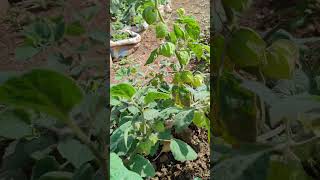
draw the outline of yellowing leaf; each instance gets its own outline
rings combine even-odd
[[[234,32],[230,41],[227,48],[227,54],[230,58],[232,62],[241,67],[257,66],[263,63],[264,61],[266,44],[259,34],[258,34],[254,31],[248,28],[242,28]]]
[[[263,67],[263,72],[267,77],[277,79],[290,79],[293,75],[295,64],[299,57],[299,51],[297,46],[292,42],[288,40],[278,40],[269,47],[267,54],[267,58],[266,62]]]

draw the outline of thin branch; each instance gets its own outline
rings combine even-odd
[[[273,130],[270,131],[257,137],[257,141],[260,142],[264,142],[269,139],[275,136],[276,136],[281,133],[285,130],[286,126],[282,125],[279,126]]]
[[[100,163],[103,170],[104,176],[107,177],[108,177],[108,168],[107,164],[106,159],[94,145],[90,140],[90,139],[79,127],[72,119],[66,118],[65,121],[67,125],[71,128],[74,134],[78,137],[81,142],[88,146],[88,147],[95,156]]]

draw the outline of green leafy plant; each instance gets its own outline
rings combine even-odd
[[[122,40],[130,38],[130,34],[127,32],[117,32],[119,33],[115,33],[110,36],[112,36],[112,40],[115,41]]]
[[[124,156],[127,161],[134,163],[140,163],[134,161],[143,161],[143,166],[138,166],[149,168],[149,170],[145,169],[145,171],[152,171],[146,176],[150,177],[154,176],[154,170],[149,160],[143,157],[144,156],[155,154],[160,145],[162,145],[162,152],[169,148],[176,160],[182,161],[193,160],[198,157],[193,149],[183,141],[174,138],[171,134],[171,127],[174,126],[176,130],[180,130],[188,126],[193,121],[195,109],[186,109],[174,107],[173,104],[170,92],[161,92],[152,87],[148,87],[137,89],[129,84],[124,83],[111,86],[111,97],[112,95],[111,105],[113,105],[111,120],[117,127],[113,132],[111,136],[111,151],[116,153],[121,156]],[[145,177],[141,172],[143,170],[131,168],[131,170]],[[135,159],[137,155],[139,158]]]
[[[214,161],[215,165],[212,170],[215,174],[217,179],[240,179],[249,177],[253,179],[264,179],[281,178],[274,175],[280,170],[282,174],[281,179],[290,179],[294,177],[301,179],[311,179],[311,175],[305,171],[305,162],[317,159],[318,154],[312,155],[308,153],[317,149],[316,143],[319,139],[318,129],[319,111],[320,104],[318,95],[310,93],[310,79],[299,65],[300,61],[301,44],[293,38],[283,38],[277,30],[268,32],[263,35],[249,28],[238,26],[238,15],[249,6],[251,1],[244,0],[238,1],[222,0],[215,1],[214,22],[213,53],[214,66],[213,70],[214,76],[214,89],[212,99],[213,130],[214,136],[212,136],[214,144],[212,153],[216,155]]]
[[[32,174],[33,179],[46,179],[50,177],[71,179],[77,177],[91,176],[93,177],[95,173],[90,161],[98,163],[102,169],[103,174],[106,176],[108,171],[107,166],[106,156],[104,156],[106,146],[103,146],[101,142],[97,144],[90,140],[90,136],[102,137],[106,130],[103,126],[97,127],[99,123],[105,123],[106,110],[97,106],[105,101],[99,101],[97,94],[91,94],[85,95],[72,79],[54,71],[38,69],[9,79],[0,86],[0,102],[8,107],[1,112],[1,125],[0,135],[13,140],[6,152],[7,154],[4,158],[2,169],[6,173],[1,176],[11,178],[10,171],[14,171],[17,167],[24,168],[25,164],[19,162],[30,162],[35,161],[35,165]],[[50,155],[56,149],[63,158],[67,160],[64,165],[58,163],[56,157]],[[20,152],[19,148],[29,147],[34,148],[24,153],[24,158],[19,158]],[[46,136],[46,131],[57,133],[59,141]],[[76,170],[73,172],[63,170],[69,163]],[[91,170],[82,173],[80,169],[85,167]],[[90,131],[84,131],[82,126],[88,126]],[[92,101],[92,107],[87,106],[88,100]],[[8,131],[8,128],[12,128],[16,131]],[[79,123],[84,120],[88,122],[86,123]],[[39,143],[38,147],[33,143]],[[55,86],[50,86],[53,82]]]
[[[28,24],[23,27],[22,35],[25,37],[24,41],[22,45],[16,48],[15,55],[16,60],[28,60],[32,58],[36,55],[49,49],[56,49],[60,50],[56,53],[62,53],[60,47],[63,42],[70,37],[86,37],[91,44],[93,44],[96,42],[105,43],[107,35],[106,33],[98,30],[92,31],[88,31],[86,27],[93,17],[97,14],[100,9],[101,5],[99,4],[94,4],[77,13],[72,21],[67,23],[65,22],[64,17],[60,15],[52,17],[36,17],[34,22]],[[79,47],[73,51],[75,53],[79,53],[79,51],[84,49],[83,47]]]
[[[179,139],[175,138],[174,133],[180,133],[192,124],[209,131],[209,120],[207,116],[210,107],[208,81],[206,75],[197,71],[193,72],[189,70],[189,64],[192,59],[204,60],[210,64],[209,57],[210,50],[209,46],[199,42],[200,34],[200,27],[197,21],[193,17],[185,15],[183,9],[178,10],[179,18],[175,21],[174,28],[170,31],[166,22],[159,9],[159,2],[157,1],[146,1],[142,15],[146,22],[155,29],[155,36],[165,41],[158,48],[152,51],[145,65],[152,68],[152,64],[161,56],[165,58],[171,58],[176,57],[175,62],[165,59],[161,62],[160,73],[153,72],[149,74],[147,82],[142,82],[138,83],[135,75],[139,74],[139,69],[135,69],[134,73],[131,73],[131,69],[124,70],[123,68],[118,71],[125,76],[131,76],[128,82],[111,85],[111,103],[112,107],[111,114],[111,152],[116,154],[122,159],[122,164],[119,164],[119,168],[125,166],[128,170],[136,173],[142,178],[146,178],[155,176],[155,170],[149,159],[154,156],[158,157],[165,152],[171,152],[175,160],[180,161],[191,161],[197,159],[197,154],[190,145]],[[113,176],[115,180],[122,176],[115,172]],[[166,76],[172,77],[171,82],[165,79]],[[169,72],[167,68],[172,68],[174,72]]]
[[[1,147],[4,153],[1,162],[0,177],[6,179],[97,179],[104,179],[108,176],[109,170],[107,166],[108,148],[106,144],[106,135],[108,131],[107,123],[105,118],[108,114],[106,98],[101,94],[101,90],[105,91],[103,66],[105,61],[91,58],[89,63],[85,54],[95,45],[105,43],[107,33],[102,33],[98,30],[88,31],[86,27],[99,10],[99,4],[93,4],[76,13],[69,24],[61,16],[53,17],[37,17],[33,23],[27,23],[21,33],[25,38],[22,46],[16,49],[16,60],[34,59],[37,53],[52,52],[46,58],[51,69],[37,69],[6,73],[1,80],[0,91],[1,100],[0,119],[0,135]],[[70,46],[66,41],[70,38],[86,38],[86,43],[78,47]],[[92,74],[87,78],[83,78],[83,74],[87,74],[93,68],[96,74]]]
[[[148,18],[145,18],[148,13],[149,10],[155,10],[151,8],[145,8],[147,5],[152,3],[152,1],[150,0],[126,0],[122,1],[116,0],[112,0],[111,6],[110,9],[111,14],[115,20],[116,21],[111,24],[117,23],[115,24],[121,24],[122,27],[127,26],[143,26],[144,21],[145,22],[150,22]],[[168,2],[165,0],[164,1],[160,1],[160,4],[165,4]],[[153,18],[157,18],[156,17],[157,15],[156,14]],[[147,16],[151,19],[153,17],[149,16]]]
[[[161,56],[169,58],[175,57],[178,61],[170,65],[174,70],[172,75],[173,79],[171,87],[171,93],[176,106],[178,107],[187,108],[198,104],[200,108],[197,109],[194,121],[197,126],[207,128],[209,131],[209,121],[206,115],[209,111],[208,109],[210,105],[205,99],[209,97],[208,94],[198,100],[197,97],[200,94],[204,95],[210,89],[206,89],[205,79],[203,74],[198,72],[194,73],[188,70],[186,70],[192,58],[204,59],[209,63],[210,55],[205,53],[210,53],[210,46],[200,43],[198,40],[200,36],[200,26],[194,17],[185,15],[185,10],[181,8],[177,10],[178,17],[173,26],[173,30],[169,33],[168,28],[159,11],[159,20],[153,24],[157,24],[155,28],[157,38],[165,38],[165,41],[157,49],[153,50],[145,65],[149,65],[155,62],[158,57]],[[155,2],[155,7],[157,10],[157,2]],[[157,77],[152,81],[155,82]]]

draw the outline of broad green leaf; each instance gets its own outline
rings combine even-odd
[[[155,101],[156,100],[160,100],[169,99],[171,96],[169,94],[160,92],[148,92],[144,99],[145,104],[148,104]]]
[[[158,110],[154,109],[146,109],[143,114],[144,115],[144,119],[149,120],[153,120],[157,118],[158,118],[159,114],[160,114]]]
[[[159,121],[156,121],[153,125],[153,129],[158,132],[164,132],[165,131],[165,127],[163,122]]]
[[[186,50],[179,50],[181,51],[176,51],[176,55],[178,59],[180,64],[183,66],[188,65],[191,58],[190,52],[189,52]]]
[[[170,143],[170,149],[175,159],[182,162],[187,161],[191,161],[197,159],[197,154],[189,145],[182,141],[177,139],[172,139]]]
[[[201,44],[194,44],[190,46],[192,47],[191,48],[194,53],[196,56],[198,60],[202,60],[201,59],[204,53],[203,48]]]
[[[184,32],[180,27],[178,24],[174,24],[174,31],[178,39],[179,38],[184,38],[185,37],[185,33]]]
[[[93,179],[94,175],[94,170],[92,166],[88,163],[83,165],[75,171],[73,176],[73,180],[95,180]]]
[[[263,152],[257,152],[252,154],[244,155],[236,155],[228,159],[225,159],[213,167],[213,171],[217,173],[215,173],[215,178],[223,180],[234,180],[257,179],[265,179],[267,175],[267,171],[269,159],[269,155],[266,152],[262,151]]]
[[[19,61],[27,60],[31,58],[36,55],[36,54],[40,52],[40,50],[39,49],[32,46],[20,46],[22,47],[17,47],[15,51],[15,59]]]
[[[140,174],[141,177],[153,177],[155,174],[155,170],[153,166],[150,162],[149,160],[138,154],[137,154],[133,156],[128,165],[131,170],[139,174]]]
[[[136,93],[136,89],[131,85],[126,83],[123,83],[119,84],[112,86],[110,90],[111,96],[122,98],[130,100],[135,94]]]
[[[163,132],[159,133],[158,138],[160,139],[169,140],[173,138],[171,131],[172,130],[167,129]]]
[[[204,79],[203,75],[201,74],[196,74],[193,79],[193,81],[192,85],[196,88],[197,88],[203,85]]]
[[[193,109],[189,110],[183,111],[179,113],[175,116],[174,117],[174,125],[177,131],[180,131],[188,127],[191,123],[194,117],[194,110]]]
[[[174,101],[176,105],[184,107],[190,107],[191,103],[191,93],[186,87],[182,86],[178,86],[174,85],[172,89],[172,96]]]
[[[205,115],[204,112],[200,111],[196,111],[195,110],[194,115],[192,122],[197,126],[200,128],[205,127],[205,128],[209,128],[208,123],[209,120],[208,119]]]
[[[135,106],[129,106],[128,109],[129,112],[135,115],[136,114],[140,112],[140,110]]]
[[[177,37],[175,33],[174,32],[170,32],[169,35],[168,40],[173,43],[176,44],[177,40]]]
[[[146,65],[150,64],[154,62],[158,56],[158,49],[156,49],[152,51],[148,59],[145,64]]]
[[[32,171],[32,175],[31,179],[33,180],[37,180],[44,174],[51,171],[55,171],[59,170],[59,164],[54,157],[49,156],[44,158],[36,162],[36,163],[33,167]]]
[[[68,119],[69,113],[73,108],[76,105],[81,102],[83,95],[81,90],[72,79],[67,77],[62,74],[53,71],[45,70],[34,70],[21,76],[10,79],[0,86],[0,102],[4,104],[15,106],[15,107],[26,108],[42,112],[55,117],[62,121]]]
[[[154,146],[154,142],[150,141],[152,140],[147,139],[143,141],[140,141],[138,147],[138,152],[143,154],[145,155],[149,155],[153,146]]]
[[[180,78],[182,83],[191,84],[193,84],[194,77],[192,72],[190,71],[183,71],[181,72],[180,73]]]
[[[164,120],[165,120],[169,119],[172,115],[180,112],[181,110],[179,108],[175,107],[169,107],[161,111],[159,117],[163,119]]]
[[[17,115],[10,111],[11,112],[5,112],[1,113],[0,120],[0,135],[1,137],[5,137],[11,139],[19,139],[27,136],[31,136],[33,134],[33,130],[30,124],[27,123],[25,118],[17,116]]]
[[[110,150],[113,152],[115,152],[120,155],[126,155],[129,150],[133,142],[133,140],[132,136],[127,136],[129,137],[125,138],[125,132],[128,132],[132,127],[131,121],[129,121],[123,124],[113,132],[110,138]]]
[[[158,53],[161,55],[165,56],[166,57],[172,57],[170,56],[174,55],[175,51],[176,48],[174,44],[170,42],[167,42],[165,43],[161,45],[160,45]]]
[[[118,169],[124,167],[122,160],[116,153],[112,152],[110,154],[110,163],[111,161],[110,165],[111,164],[110,170],[112,173],[112,170]]]
[[[158,17],[158,13],[156,9],[154,8],[156,7],[150,6],[149,6],[145,8],[142,15],[146,22],[150,25],[150,24],[154,24],[157,21]]]
[[[253,0],[222,0],[222,1],[224,5],[229,7],[235,10],[236,11],[241,12],[250,6],[250,5],[252,1]]]
[[[158,142],[159,138],[158,137],[158,133],[152,133],[148,138],[153,144],[154,145]]]
[[[57,147],[61,155],[74,165],[77,169],[78,168],[83,164],[94,159],[94,156],[91,151],[86,145],[82,144],[77,140],[71,139],[67,139],[67,140],[60,142]]]
[[[75,36],[80,36],[84,34],[85,34],[86,31],[83,25],[82,26],[80,22],[74,22],[70,24],[65,25],[67,26],[66,27],[65,31],[66,35]]]
[[[200,90],[202,91],[195,92],[194,95],[194,101],[205,101],[210,99],[210,91],[208,90]]]
[[[113,106],[118,106],[122,104],[121,101],[120,101],[115,97],[111,96],[113,97],[109,97],[111,98],[110,101],[110,105]]]
[[[290,79],[293,75],[295,66],[295,62],[298,60],[299,56],[299,50],[297,46],[292,42],[288,40],[278,40],[271,45],[268,50],[267,55],[266,63],[263,66],[263,71],[264,75],[270,78],[277,79]]]
[[[183,83],[181,80],[181,74],[182,73],[178,72],[174,74],[173,80],[173,84],[178,85],[179,85]]]
[[[156,25],[155,29],[156,31],[156,37],[158,38],[162,38],[166,37],[168,33],[168,29],[167,25],[161,22],[160,22]]]
[[[186,31],[191,38],[195,40],[198,40],[200,36],[200,26],[196,20],[192,18],[193,19],[190,19],[185,26]]]
[[[219,94],[221,115],[223,120],[220,122],[224,125],[225,138],[229,143],[248,142],[255,142],[257,135],[257,121],[256,119],[257,117],[256,95],[252,92],[241,86],[241,80],[237,79],[232,73],[226,73],[222,75],[220,83],[220,90],[221,94]]]
[[[227,51],[227,55],[230,57],[231,61],[241,67],[256,66],[260,65],[264,62],[265,54],[266,42],[265,44],[264,40],[260,37],[261,36],[251,29],[247,28],[241,28],[233,33],[230,41],[228,44]]]
[[[111,151],[110,158],[110,180],[143,180],[141,176],[140,176],[136,173],[128,170],[123,164],[121,158],[116,154],[112,152]]]
[[[61,171],[53,171],[49,172],[43,175],[38,179],[40,180],[72,180],[72,178],[73,174],[69,172]]]

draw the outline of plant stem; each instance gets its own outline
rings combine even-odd
[[[72,119],[66,118],[66,123],[73,132],[79,139],[79,140],[87,146],[91,151],[100,163],[102,168],[103,173],[106,178],[110,175],[108,175],[108,170],[106,157],[103,156],[90,140],[90,139],[80,128]]]
[[[159,16],[162,23],[165,23],[164,19],[159,9],[159,4],[158,0],[155,0],[155,7],[157,11]]]
[[[266,116],[265,105],[264,101],[260,98],[259,97],[260,113],[260,119],[261,119],[260,123],[260,127],[263,132],[264,123],[265,124],[266,122]],[[261,68],[259,68],[258,73],[258,80],[262,83],[264,84],[262,85],[266,85],[266,81]]]
[[[170,142],[172,141],[170,140],[162,139],[158,139],[159,141]]]

